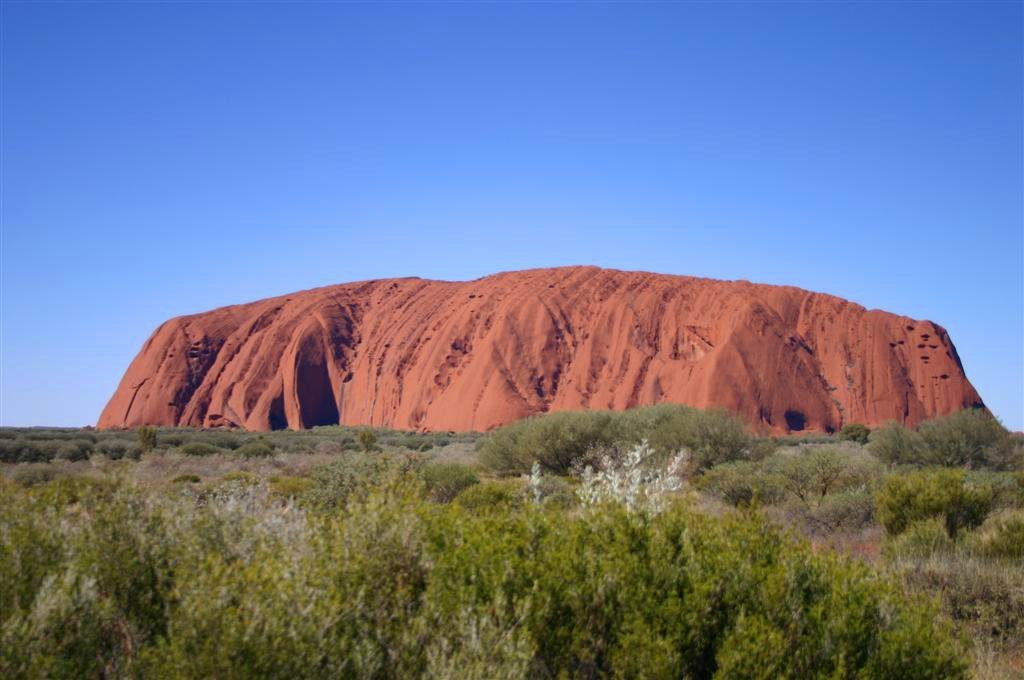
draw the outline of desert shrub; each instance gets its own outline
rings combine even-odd
[[[854,532],[873,526],[875,515],[875,500],[873,494],[866,491],[843,491],[822,497],[814,504],[798,503],[791,507],[792,514],[802,522],[807,532],[811,534],[830,534],[836,532]]]
[[[28,487],[46,483],[60,476],[60,471],[52,465],[47,463],[27,463],[16,466],[12,473],[12,479],[23,486]]]
[[[620,438],[615,417],[609,412],[585,411],[581,412],[562,412],[523,419],[497,429],[489,433],[478,442],[477,447],[482,462],[500,474],[523,474],[529,472],[534,462],[539,462],[546,471],[558,474],[568,474],[576,460],[582,458],[592,449],[613,444]]]
[[[903,532],[894,536],[887,537],[883,545],[883,554],[891,559],[902,558],[927,558],[937,554],[951,554],[955,550],[956,545],[947,532],[943,520],[937,517],[919,520],[910,523]]]
[[[14,433],[4,432],[3,434],[8,436],[0,437],[0,462],[7,463],[16,463],[21,461],[22,442],[15,437]]]
[[[272,495],[284,498],[296,498],[302,496],[312,488],[315,484],[314,480],[306,477],[286,476],[273,476],[268,479],[270,483],[269,488]]]
[[[245,458],[262,458],[274,456],[274,448],[268,441],[262,438],[259,438],[245,443],[235,449],[234,453]]]
[[[758,462],[748,461],[741,461],[719,465],[705,472],[697,481],[700,487],[736,507],[746,506],[754,504],[774,504],[780,502],[785,494],[784,482],[779,476]]]
[[[991,487],[966,484],[966,474],[962,469],[934,468],[900,474],[890,475],[877,495],[877,517],[889,534],[901,534],[912,522],[937,517],[942,518],[949,536],[954,539],[961,529],[969,529],[980,525],[991,511],[994,497]]]
[[[803,432],[797,434],[776,435],[770,438],[776,443],[777,447],[784,447],[818,445],[827,445],[834,444],[838,438],[835,434],[825,433]]]
[[[919,425],[918,431],[924,443],[927,463],[935,465],[976,467],[1007,467],[1012,465],[1009,453],[1013,446],[1009,433],[996,419],[981,409],[967,409],[947,416],[926,420]]]
[[[645,441],[641,441],[619,460],[606,459],[603,466],[596,471],[589,467],[584,470],[576,494],[582,506],[598,506],[610,503],[621,505],[629,512],[658,513],[669,503],[678,499],[678,493],[684,486],[682,475],[686,462],[686,454],[680,454],[660,464],[654,451]],[[539,504],[542,499],[540,489],[541,478],[539,466],[535,466],[530,475],[529,486],[535,501]]]
[[[132,459],[137,460],[141,455],[142,451],[137,445],[122,440],[112,439],[97,444],[94,451],[104,455],[113,460],[126,459]]]
[[[165,522],[159,511],[149,513],[139,497],[93,486],[80,488],[79,502],[88,506],[87,521],[75,521],[72,526],[55,528],[37,524],[12,535],[0,530],[4,547],[0,554],[12,556],[16,563],[29,570],[29,580],[39,579],[35,596],[31,598],[22,575],[12,579],[9,571],[3,566],[3,582],[20,592],[12,606],[4,610],[0,643],[0,673],[6,677],[98,677],[103,675],[126,676],[137,642],[154,638],[163,628],[169,591],[168,547],[162,526]],[[39,552],[31,547],[33,543],[59,543],[62,548],[43,565],[29,563]],[[0,522],[8,528],[13,520],[6,506],[0,512]],[[42,513],[49,502],[47,498],[34,509]]]
[[[203,430],[204,431],[197,431],[193,433],[193,441],[197,443],[202,443],[220,449],[234,450],[241,446],[244,440],[237,435],[228,432]]]
[[[439,503],[447,503],[451,501],[467,488],[479,483],[479,478],[471,469],[463,465],[454,464],[434,464],[425,466],[421,473],[428,495],[432,501]]]
[[[360,450],[364,453],[369,453],[377,449],[377,438],[374,432],[368,428],[364,428],[357,431],[356,440]]]
[[[994,493],[993,510],[1016,508],[1024,508],[1024,472],[1009,472],[989,470],[970,470],[967,475],[967,483],[977,486],[988,486],[992,488]]]
[[[946,554],[936,554],[918,559],[896,556],[892,561],[893,570],[899,575],[909,592],[923,594],[939,599],[945,613],[949,615],[963,632],[985,645],[1000,649],[1021,651],[1021,642],[1024,638],[1024,590],[1021,586],[1020,566],[1002,560],[992,560],[959,550]]]
[[[963,650],[929,602],[905,597],[894,582],[862,564],[823,554],[769,527],[757,513],[732,513],[722,518],[705,517],[677,503],[654,515],[632,512],[612,502],[569,514],[549,505],[497,506],[486,512],[469,511],[458,503],[428,506],[406,481],[367,492],[333,513],[314,513],[268,501],[258,486],[196,504],[185,495],[143,497],[141,490],[122,486],[111,496],[84,499],[89,511],[69,514],[60,523],[26,490],[0,500],[0,576],[9,588],[0,589],[0,671],[4,677],[467,677],[735,677],[747,672],[775,676],[960,678],[966,675]]]
[[[362,498],[373,489],[391,479],[414,475],[420,466],[420,460],[409,456],[401,457],[392,457],[385,454],[367,454],[361,453],[347,455],[340,460],[315,468],[311,476],[314,485],[304,494],[304,498],[313,509],[329,510],[343,507],[353,499]]]
[[[87,459],[93,450],[93,441],[87,438],[62,436],[51,439],[38,438],[42,435],[35,434],[33,438],[22,436],[11,438],[0,439],[0,462],[11,463],[42,463],[57,459],[75,461]]]
[[[260,483],[261,479],[258,474],[244,470],[233,470],[226,473],[219,478],[219,483],[240,483],[244,485],[255,485]]]
[[[853,423],[845,425],[841,428],[838,434],[838,439],[845,441],[851,441],[863,445],[868,443],[871,432],[871,430],[864,425],[859,423]]]
[[[500,474],[527,474],[535,461],[540,463],[545,472],[564,475],[607,455],[617,459],[645,440],[660,460],[666,460],[684,450],[689,452],[692,470],[698,472],[726,462],[763,457],[776,446],[770,439],[752,437],[741,419],[723,410],[715,409],[704,411],[680,405],[664,404],[617,413],[596,411],[561,412],[528,418],[510,424],[489,433],[476,442],[482,462]]]
[[[221,453],[224,451],[206,442],[192,442],[178,447],[177,450],[180,454],[191,456],[207,456]]]
[[[1024,510],[1010,510],[991,516],[969,537],[969,544],[972,551],[980,555],[992,558],[1005,558],[1019,561],[1024,559]],[[1024,568],[1022,568],[1022,581],[1024,581]]]
[[[92,452],[94,443],[91,440],[82,438],[62,440],[52,442],[53,450],[53,457],[59,460],[78,461],[87,460]]]
[[[61,508],[87,500],[97,501],[109,499],[117,488],[116,482],[109,478],[101,478],[82,475],[60,475],[45,483],[34,486],[31,491],[34,497],[44,505],[51,508]]]
[[[180,483],[193,484],[200,483],[201,479],[198,475],[192,474],[183,474],[175,477],[172,480],[173,483]]]
[[[189,438],[186,432],[178,430],[172,430],[170,431],[163,431],[159,433],[159,439],[164,447],[169,447],[176,448],[188,442]]]
[[[524,491],[536,502],[564,509],[575,507],[578,503],[577,487],[570,479],[553,475],[543,475],[538,479],[534,479]]]
[[[743,420],[723,409],[701,410],[674,404],[664,404],[626,412],[621,416],[630,432],[632,442],[646,440],[659,456],[667,457],[686,449],[692,454],[691,463],[697,473],[717,465],[752,457],[751,446],[754,441]]]
[[[878,459],[890,465],[911,464],[917,465],[926,463],[925,446],[923,438],[916,431],[905,428],[898,423],[890,422],[871,432],[869,437],[868,448]]]
[[[871,488],[880,478],[881,471],[876,462],[868,456],[845,453],[832,446],[805,446],[793,448],[766,461],[766,467],[780,479],[785,490],[801,502],[807,504],[818,504],[829,494],[850,490]]]
[[[404,448],[413,451],[424,451],[432,448],[432,444],[421,435],[410,433],[400,433],[381,438],[381,443],[390,446]]]
[[[869,449],[883,461],[896,465],[943,466],[1010,470],[1021,469],[1024,464],[1024,450],[998,421],[981,409],[968,409],[950,415],[930,419],[921,423],[916,431],[907,429],[896,423],[890,423],[870,434]]]
[[[147,426],[138,428],[137,432],[138,446],[142,453],[147,453],[156,448],[157,442],[157,432],[155,428]]]
[[[340,441],[328,440],[324,441],[318,442],[314,448],[316,453],[328,455],[339,455],[352,448],[353,447]]]
[[[516,507],[522,503],[525,497],[524,486],[520,480],[511,479],[503,480],[487,480],[466,488],[455,497],[454,503],[462,508],[475,511],[495,508],[506,509]]]

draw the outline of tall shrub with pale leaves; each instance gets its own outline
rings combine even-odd
[[[602,460],[602,469],[598,471],[589,466],[583,470],[581,487],[576,491],[582,505],[591,506],[608,502],[623,504],[629,512],[648,512],[655,515],[662,510],[669,496],[683,488],[682,473],[690,455],[684,451],[671,458],[664,467],[654,467],[651,462],[656,454],[644,439],[619,462],[607,456]]]

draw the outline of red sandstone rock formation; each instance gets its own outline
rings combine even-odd
[[[236,426],[255,431],[342,423],[430,430],[485,430],[532,414],[569,409],[621,409],[664,402],[725,407],[775,431],[834,430],[853,421],[874,426],[891,419],[910,424],[982,402],[965,375],[948,333],[936,324],[865,308],[839,298],[795,288],[583,267],[570,267],[498,274],[469,282],[390,279],[331,286],[170,320],[157,329],[130,366],[97,423],[104,428],[151,425],[211,427]]]

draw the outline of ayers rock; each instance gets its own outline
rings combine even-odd
[[[936,324],[863,307],[840,298],[788,287],[586,267],[568,267],[503,273],[464,283],[405,278],[342,284],[171,319],[155,330],[131,365],[97,423],[102,429],[151,425],[264,429],[301,428],[338,423],[434,430],[485,430],[532,414],[571,409],[621,409],[664,402],[725,407],[776,432],[805,430],[831,431],[853,421],[873,426],[892,419],[912,425],[928,417],[982,404],[968,380],[946,331]]]

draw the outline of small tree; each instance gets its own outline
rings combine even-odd
[[[371,429],[367,428],[363,428],[358,431],[357,436],[357,441],[360,448],[364,453],[369,453],[375,450],[377,445],[377,437]]]
[[[154,427],[146,426],[138,428],[137,432],[138,442],[141,452],[146,453],[150,452],[156,447],[157,441],[157,432]]]
[[[929,463],[947,466],[963,466],[969,468],[984,467],[1002,460],[1012,444],[1009,433],[996,419],[981,409],[967,409],[947,416],[930,419],[921,423],[918,429],[926,448]]]
[[[877,496],[877,517],[889,535],[901,534],[913,522],[938,517],[942,519],[948,535],[953,539],[961,529],[971,529],[982,524],[993,507],[994,495],[991,486],[969,484],[965,470],[945,468],[933,468],[890,476]]]
[[[890,465],[911,464],[922,464],[926,459],[924,442],[920,434],[913,430],[908,429],[895,422],[889,422],[884,426],[870,433],[868,448],[877,458]]]
[[[857,423],[853,423],[843,426],[838,435],[838,439],[846,441],[852,441],[863,445],[868,443],[871,430],[863,424]]]

